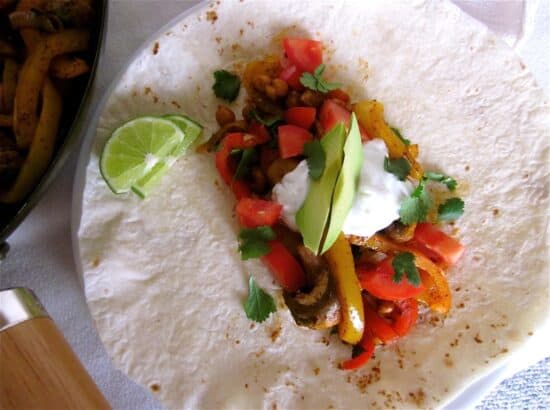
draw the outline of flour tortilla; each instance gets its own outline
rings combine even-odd
[[[225,0],[180,20],[142,50],[120,79],[103,109],[86,171],[78,238],[78,247],[87,300],[100,335],[116,366],[155,394],[167,408],[314,408],[439,408],[522,346],[544,324],[548,302],[548,161],[550,109],[545,97],[516,55],[484,27],[447,2],[279,1]],[[206,137],[215,129],[214,112],[218,103],[211,89],[213,71],[220,68],[242,70],[245,62],[269,53],[280,53],[280,39],[285,35],[319,38],[326,46],[327,77],[351,86],[354,100],[367,97],[383,101],[388,121],[421,147],[421,161],[428,169],[439,170],[457,178],[467,208],[454,233],[468,249],[464,257],[447,275],[453,290],[453,306],[445,320],[425,313],[412,333],[394,345],[383,347],[363,370],[348,373],[337,369],[338,362],[349,357],[350,349],[338,341],[336,336],[295,326],[268,271],[257,261],[241,262],[237,250],[238,226],[233,216],[234,198],[217,176],[212,155],[190,153],[180,159],[148,198],[142,201],[133,194],[114,196],[99,174],[98,157],[107,137],[120,124],[138,115],[184,113],[204,124]],[[251,323],[242,310],[249,274],[278,299],[279,311],[262,324]]]

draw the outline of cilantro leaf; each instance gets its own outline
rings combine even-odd
[[[411,143],[411,141],[402,136],[402,135],[399,129],[394,127],[390,127],[390,128],[399,139],[406,145],[410,145]]]
[[[300,83],[306,87],[314,91],[318,91],[322,93],[327,93],[332,90],[339,89],[342,85],[338,83],[330,83],[322,78],[325,68],[325,64],[320,64],[314,71],[314,73],[305,72],[301,75],[300,79]]]
[[[394,283],[399,283],[402,279],[403,275],[406,275],[407,279],[412,285],[416,286],[420,286],[420,278],[419,273],[415,264],[415,256],[410,252],[402,252],[395,255],[392,261],[392,266],[395,272],[393,279]]]
[[[215,94],[218,98],[224,99],[230,102],[234,101],[237,97],[239,93],[240,87],[240,78],[236,75],[225,70],[218,70],[214,72],[215,83],[212,88]]]
[[[439,206],[438,211],[438,219],[441,221],[452,221],[457,219],[463,214],[464,210],[464,202],[461,198],[457,197],[447,199],[444,203]]]
[[[326,158],[326,154],[319,140],[313,140],[313,141],[305,143],[303,147],[304,155],[308,158],[306,158],[309,170],[309,174],[312,179],[317,180],[320,178],[324,171]]]
[[[244,308],[246,315],[249,319],[260,323],[266,320],[270,314],[276,311],[276,305],[272,296],[267,293],[257,285],[252,276],[249,279],[249,294],[244,304]]]
[[[384,170],[395,175],[399,180],[403,181],[409,174],[411,169],[411,165],[404,157],[393,159],[386,157],[384,159]]]
[[[270,118],[266,119],[261,118],[257,111],[253,110],[251,113],[252,118],[258,122],[264,125],[268,128],[270,128],[282,122],[284,120],[283,119],[280,115],[276,115]]]
[[[245,177],[248,173],[250,168],[251,163],[257,158],[256,151],[254,148],[247,148],[242,150],[242,154],[237,167],[234,175],[234,179],[241,179]]]
[[[455,190],[457,185],[457,181],[451,177],[445,175],[440,173],[428,171],[424,173],[423,179],[441,183],[447,186],[447,187],[450,191],[454,191]]]
[[[432,202],[430,194],[425,188],[423,179],[420,182],[409,198],[406,198],[401,204],[399,212],[401,223],[408,225],[419,222],[422,222],[426,220],[428,212]]]
[[[260,226],[256,228],[242,228],[239,234],[239,250],[241,254],[241,259],[244,260],[260,257],[269,253],[271,249],[269,246],[268,241],[275,239],[275,234],[271,227],[267,226]]]

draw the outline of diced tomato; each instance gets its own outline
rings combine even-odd
[[[393,322],[393,328],[396,333],[401,337],[407,334],[417,321],[418,315],[418,302],[414,299],[406,299],[406,300],[395,302],[396,307],[394,309],[391,315]]]
[[[305,274],[300,264],[281,242],[277,240],[273,240],[269,242],[270,252],[261,258],[263,262],[270,270],[276,281],[281,285],[283,289],[290,292],[294,292],[303,287],[306,282]]]
[[[300,72],[313,72],[322,62],[322,44],[321,42],[309,39],[293,38],[285,38],[283,41],[283,47],[288,60],[297,67]]]
[[[282,210],[282,205],[272,201],[268,201],[254,198],[242,198],[238,203],[236,207],[236,213],[241,225],[247,228],[254,228],[260,226],[271,226],[275,224],[279,217]]]
[[[390,343],[394,341],[399,338],[399,335],[395,332],[390,323],[389,323],[377,313],[367,300],[364,298],[365,329],[368,329],[372,334],[374,336],[380,339],[384,343]]]
[[[300,82],[300,78],[302,74],[295,65],[290,65],[283,68],[279,75],[279,78],[286,82],[292,89],[299,90],[303,88],[302,84]]]
[[[352,370],[357,369],[365,365],[369,361],[372,356],[374,352],[375,347],[374,340],[372,336],[369,332],[365,332],[365,334],[360,344],[363,350],[359,355],[355,357],[345,361],[340,364],[340,368],[344,370]]]
[[[236,168],[236,163],[232,160],[231,155],[232,150],[237,149],[249,148],[267,142],[269,137],[254,135],[246,133],[229,133],[224,137],[216,154],[216,167],[220,175],[226,184],[230,186],[238,199],[252,195],[248,187],[242,180],[234,180],[233,176]]]
[[[395,272],[392,265],[392,257],[388,257],[381,262],[374,268],[370,268],[363,266],[358,266],[356,270],[362,289],[366,290],[374,296],[380,299],[393,301],[396,300],[402,300],[414,297],[422,293],[425,289],[424,285],[416,286],[412,285],[405,276],[397,284],[393,279]]]
[[[278,127],[278,139],[280,156],[284,159],[303,154],[303,147],[305,143],[313,140],[313,137],[311,133],[303,128],[293,125],[283,125]]]
[[[308,129],[312,126],[315,121],[316,113],[316,109],[313,107],[292,107],[285,112],[284,117],[285,121],[290,124],[298,126],[303,128]]]
[[[270,136],[268,131],[266,127],[262,124],[256,121],[252,121],[249,126],[248,128],[248,132],[253,135],[255,135],[259,137],[263,140],[264,139],[269,140]]]
[[[350,112],[340,105],[332,100],[326,99],[321,107],[319,118],[322,126],[325,132],[329,131],[340,122],[344,124],[345,127],[349,129],[351,114]]]
[[[339,122],[343,123],[348,130],[350,126],[351,113],[344,107],[333,100],[327,98],[324,102],[321,108],[319,118],[325,133],[331,130]],[[371,139],[368,135],[363,127],[359,124],[361,139],[363,142]]]
[[[327,95],[329,99],[335,99],[345,102],[343,103],[347,103],[350,101],[350,97],[346,92],[341,89],[337,89],[329,91]]]
[[[411,244],[418,249],[422,250],[422,248],[427,251],[424,253],[429,257],[436,258],[435,262],[442,262],[449,266],[454,265],[460,258],[466,248],[461,243],[441,231],[433,225],[429,223],[422,223],[417,225],[413,239]]]

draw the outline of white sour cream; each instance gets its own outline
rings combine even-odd
[[[413,186],[410,182],[398,180],[396,176],[384,170],[384,159],[388,154],[387,148],[384,142],[378,138],[363,144],[363,163],[361,171],[358,190],[352,207],[344,222],[343,229],[344,234],[368,237],[383,229],[399,218],[399,210],[401,202],[411,194]],[[301,207],[307,195],[309,188],[309,180],[307,162],[304,160],[292,171],[284,176],[280,183],[276,184],[273,189],[274,199],[283,206],[282,219],[291,229],[297,230],[295,217],[297,212]]]

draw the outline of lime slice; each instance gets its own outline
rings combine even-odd
[[[184,134],[181,129],[168,119],[146,116],[148,117],[139,117],[126,123],[114,131],[104,147],[100,160],[100,171],[103,177],[113,192],[118,193],[128,192],[133,185],[154,169],[157,164],[166,163],[167,158],[173,156],[176,148],[180,146],[184,139]]]
[[[176,149],[173,154],[176,157],[180,155],[195,142],[202,132],[203,128],[202,126],[188,117],[183,115],[175,115],[167,115],[162,117],[171,121],[179,127],[183,132],[185,136],[183,141]]]
[[[161,178],[170,168],[173,162],[175,162],[175,157],[171,157],[171,158],[164,161],[158,162],[153,168],[153,169],[134,184],[131,188],[133,192],[143,199],[148,195],[151,190],[157,183]]]

